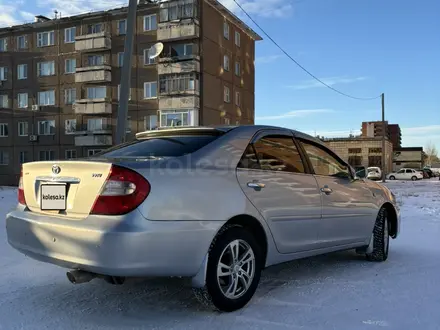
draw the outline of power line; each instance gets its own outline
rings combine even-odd
[[[353,96],[345,93],[331,86],[320,79],[314,75],[298,62],[289,54],[267,33],[265,31],[246,11],[237,1],[238,0],[233,0],[236,4],[253,23],[258,27],[269,40],[273,42],[275,46],[276,46],[290,59],[299,67],[309,75],[320,83],[327,87],[335,92],[347,97],[358,100],[372,100],[377,99],[381,97],[381,95],[379,95],[375,97],[365,98]]]

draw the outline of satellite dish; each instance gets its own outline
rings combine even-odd
[[[149,59],[154,59],[160,55],[163,50],[164,46],[163,43],[159,42],[155,44],[149,49],[148,54]]]

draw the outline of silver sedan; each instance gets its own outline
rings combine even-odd
[[[266,126],[242,126],[238,127],[200,127],[150,131],[137,134],[136,140],[104,151],[90,158],[73,161],[35,162],[23,164],[18,193],[18,207],[7,215],[6,223],[8,239],[11,246],[34,259],[68,268],[67,277],[73,283],[84,283],[98,277],[114,284],[122,284],[125,278],[137,276],[190,277],[197,297],[209,306],[222,311],[233,311],[241,308],[249,302],[257,289],[262,269],[278,263],[340,250],[355,249],[372,261],[384,261],[388,258],[389,239],[399,236],[400,217],[393,194],[385,187],[374,182],[356,177],[354,170],[316,138],[288,129]]]

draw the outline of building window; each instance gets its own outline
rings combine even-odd
[[[223,119],[224,124],[226,125],[230,125],[230,119],[231,118],[225,117]]]
[[[348,151],[348,153],[353,154],[358,154],[362,153],[362,148],[349,148]]]
[[[88,150],[88,156],[90,157],[98,153],[102,152],[102,150],[100,149],[92,149]]]
[[[54,135],[55,133],[55,121],[53,120],[48,120],[44,121],[39,121],[38,124],[38,135]]]
[[[27,38],[27,36],[25,35],[21,36],[18,36],[16,40],[17,44],[17,49],[26,49],[28,45]]]
[[[0,151],[0,165],[8,165],[9,163],[9,153],[5,151]]]
[[[194,54],[194,44],[175,44],[173,45],[167,45],[164,49],[162,53],[161,57],[170,58],[189,56]]]
[[[189,126],[189,111],[187,110],[164,110],[160,111],[160,126],[163,127],[186,126]]]
[[[29,153],[26,151],[20,151],[19,158],[19,163],[22,164],[29,162]]]
[[[241,36],[239,32],[237,31],[235,31],[235,45],[239,47],[240,47],[241,42],[240,38]]]
[[[66,74],[70,74],[75,73],[76,67],[76,59],[66,59],[65,62],[65,72]]]
[[[148,53],[149,49],[144,49],[144,65],[151,65],[156,63],[156,58],[150,59]]]
[[[27,79],[27,68],[28,68],[27,64],[21,64],[17,66],[17,71],[18,79],[20,80]]]
[[[99,99],[106,98],[107,95],[106,94],[107,90],[105,86],[101,86],[99,87],[88,87],[87,90],[87,98],[90,99]]]
[[[104,64],[104,56],[102,55],[89,55],[87,59],[88,66],[99,66]]]
[[[65,120],[65,134],[72,134],[76,132],[76,129],[77,123],[76,119],[69,119]]]
[[[55,105],[55,91],[53,90],[49,90],[51,91],[46,91],[38,92],[38,104],[41,106]]]
[[[382,148],[369,148],[369,153],[382,153]]]
[[[77,157],[77,151],[75,150],[66,150],[65,153],[65,159],[69,160],[70,159],[76,159]]]
[[[28,106],[28,93],[19,93],[17,94],[18,108],[27,108]]]
[[[126,33],[127,24],[127,20],[125,19],[117,21],[117,31],[118,35],[125,35]]]
[[[0,95],[0,108],[9,108],[9,102],[8,95]]]
[[[111,129],[111,127],[108,123],[108,120],[105,118],[91,118],[87,120],[87,131],[93,132],[94,131],[98,131],[107,130]]]
[[[6,52],[8,49],[8,45],[7,40],[6,38],[2,38],[1,40],[0,38],[0,52]]]
[[[69,27],[71,28],[67,28],[63,31],[65,32],[64,41],[66,43],[73,43],[75,42],[76,32],[76,27]]]
[[[156,130],[158,126],[158,124],[157,126],[158,120],[157,115],[150,115],[144,117],[144,129],[145,131],[152,130]]]
[[[118,52],[117,57],[118,65],[117,63],[118,67],[123,67],[124,52]]]
[[[230,91],[229,87],[225,86],[224,87],[224,102],[230,103]]]
[[[6,123],[0,123],[0,137],[8,137],[8,124]]]
[[[164,22],[189,18],[197,17],[197,7],[193,1],[187,1],[189,2],[177,4],[176,2],[167,4],[169,5],[160,9],[160,22]]]
[[[228,55],[224,55],[224,58],[223,67],[225,71],[229,71],[229,59]]]
[[[195,73],[188,74],[164,75],[160,76],[160,94],[182,93],[189,92],[193,92],[198,89],[198,80],[199,76]]]
[[[240,92],[236,91],[238,92],[235,92],[235,105],[239,107],[241,105]]]
[[[37,63],[37,75],[40,76],[50,76],[55,75],[55,62],[53,61],[49,61],[47,62],[41,62]]]
[[[18,125],[18,135],[21,136],[28,136],[28,122],[19,122]]]
[[[89,24],[87,28],[87,33],[90,34],[98,33],[102,32],[103,28],[102,23],[97,23],[95,24]]]
[[[37,47],[40,47],[51,46],[55,44],[54,39],[54,31],[48,31],[50,32],[45,32],[37,33]]]
[[[229,24],[225,21],[223,25],[224,38],[228,39],[229,41]]]
[[[145,82],[144,85],[144,99],[150,99],[157,98],[157,82],[153,81],[155,82]]]
[[[241,73],[241,67],[239,62],[235,62],[235,75],[239,77],[240,77]]]
[[[153,15],[144,16],[144,21],[143,19],[144,25],[144,31],[148,31],[157,30],[157,17],[155,14]]]
[[[67,89],[64,91],[65,95],[65,104],[67,105],[74,104],[76,99],[76,88],[69,88],[71,89]]]
[[[0,67],[0,81],[6,81],[8,76],[8,68],[6,67]]]
[[[117,96],[117,99],[120,100],[120,83],[118,86],[117,94],[118,92]],[[131,87],[129,90],[129,100],[133,99],[132,98]]]
[[[39,153],[39,160],[42,161],[46,161],[55,160],[55,152],[52,150],[41,150]]]

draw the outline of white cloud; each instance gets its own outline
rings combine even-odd
[[[19,13],[21,17],[22,17],[24,21],[29,22],[33,21],[35,17],[35,14],[25,11],[20,11]]]
[[[407,135],[411,136],[418,135],[424,135],[430,133],[437,132],[435,133],[440,132],[440,125],[430,125],[426,126],[423,126],[406,128],[402,128],[402,135]]]
[[[19,23],[15,17],[14,18],[15,10],[15,6],[7,4],[3,4],[1,5],[0,6],[0,27],[5,27],[17,24]]]
[[[327,84],[327,85],[332,86],[339,84],[348,84],[356,82],[363,81],[367,79],[366,77],[356,77],[352,78],[344,77],[329,77],[325,78],[320,78],[320,81],[321,80]],[[289,87],[297,90],[301,90],[321,87],[325,87],[324,85],[316,80],[308,80],[296,85],[288,86]]]
[[[264,56],[258,57],[255,59],[255,63],[259,64],[263,64],[270,63],[277,60],[283,56],[279,55],[271,55],[269,56]]]
[[[278,18],[290,16],[293,12],[293,7],[292,3],[287,0],[237,0],[237,1],[249,15],[253,16],[270,17],[276,17]],[[235,14],[241,18],[243,18],[244,14],[242,10],[238,7],[234,0],[219,0],[222,4]]]
[[[296,110],[285,113],[284,114],[267,116],[256,117],[256,120],[275,120],[298,117],[304,117],[316,114],[333,112],[333,110],[329,109],[310,109],[306,110]]]
[[[37,0],[37,6],[40,8],[44,8],[48,13],[52,14],[54,9],[59,11],[63,17],[75,15],[88,12],[95,11],[106,10],[119,7],[127,6],[128,1],[114,0],[97,0],[93,1],[85,0]]]

